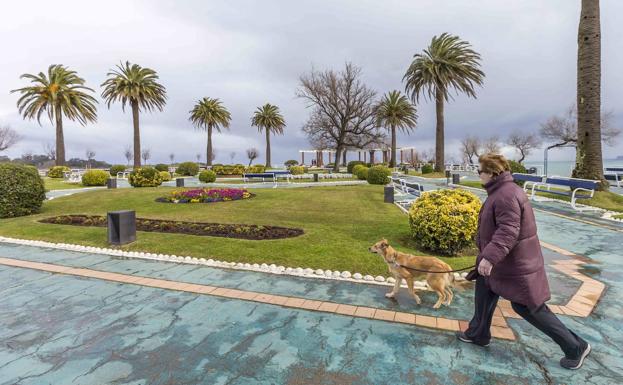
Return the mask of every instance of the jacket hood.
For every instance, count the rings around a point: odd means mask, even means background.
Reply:
[[[505,171],[500,174],[494,177],[487,183],[483,186],[489,195],[502,185],[508,182],[513,182],[514,180],[510,172],[509,171]]]

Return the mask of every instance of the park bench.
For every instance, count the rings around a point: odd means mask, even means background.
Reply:
[[[416,182],[408,182],[402,178],[392,178],[392,180],[394,187],[407,194],[413,195],[414,196],[419,197],[424,190],[423,186]]]
[[[243,180],[248,183],[252,179],[261,178],[263,183],[267,179],[271,180],[276,184],[278,177],[285,177],[290,183],[291,175],[289,171],[269,171],[271,172],[255,173],[243,173]]]
[[[623,167],[606,167],[605,170],[604,176],[606,180],[615,182],[616,186],[618,187],[622,187],[623,181]]]
[[[544,192],[564,196],[571,197],[571,207],[579,211],[595,209],[591,207],[576,207],[576,199],[589,199],[593,197],[596,189],[598,187],[599,181],[585,179],[561,177],[547,177],[545,182],[540,182],[534,183],[532,187],[531,197],[534,201],[536,192]],[[552,190],[551,187],[566,187],[570,190]]]
[[[523,181],[524,183],[523,188],[526,192],[533,187],[534,184],[543,182],[544,176],[531,174],[519,173],[513,173],[512,175],[514,180],[517,181]]]

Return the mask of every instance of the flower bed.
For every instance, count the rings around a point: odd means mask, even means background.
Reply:
[[[239,200],[248,199],[253,197],[256,195],[249,193],[246,189],[226,188],[200,188],[202,189],[179,190],[175,190],[167,196],[158,198],[156,200],[157,202],[170,203],[207,203]]]
[[[228,224],[193,222],[176,221],[141,218],[136,218],[136,230],[141,231],[183,234],[234,238],[252,240],[258,240],[279,239],[295,237],[303,234],[303,229],[271,226],[267,226],[240,224]],[[43,219],[38,222],[43,223],[82,226],[107,227],[107,220],[105,216],[89,215],[62,215]]]

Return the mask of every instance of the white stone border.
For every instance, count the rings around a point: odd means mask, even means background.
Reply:
[[[336,271],[296,267],[296,268],[264,264],[256,264],[229,262],[186,256],[169,255],[132,251],[125,251],[117,249],[95,247],[72,244],[12,238],[0,236],[0,243],[6,243],[50,248],[78,252],[107,255],[120,257],[135,258],[187,264],[203,265],[211,267],[250,271],[281,275],[295,276],[309,278],[335,280],[389,286],[394,285],[395,279],[391,277],[364,275],[357,273],[352,274],[347,271]],[[425,280],[413,282],[416,289],[423,290],[429,290]],[[455,280],[462,281],[468,273],[454,273]],[[401,286],[406,287],[404,280]]]
[[[623,219],[620,219],[614,218],[614,216],[623,214],[623,213],[619,212],[607,211],[602,215],[602,217],[600,218],[616,222],[623,223]]]

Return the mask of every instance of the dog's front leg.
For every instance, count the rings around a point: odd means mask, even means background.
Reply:
[[[395,275],[395,283],[392,291],[384,295],[388,298],[393,298],[398,292],[399,291],[402,280],[402,278],[400,277],[396,277]]]
[[[414,283],[412,278],[406,280],[409,291],[413,296],[415,300],[418,305],[421,304],[421,300],[414,290]]]

